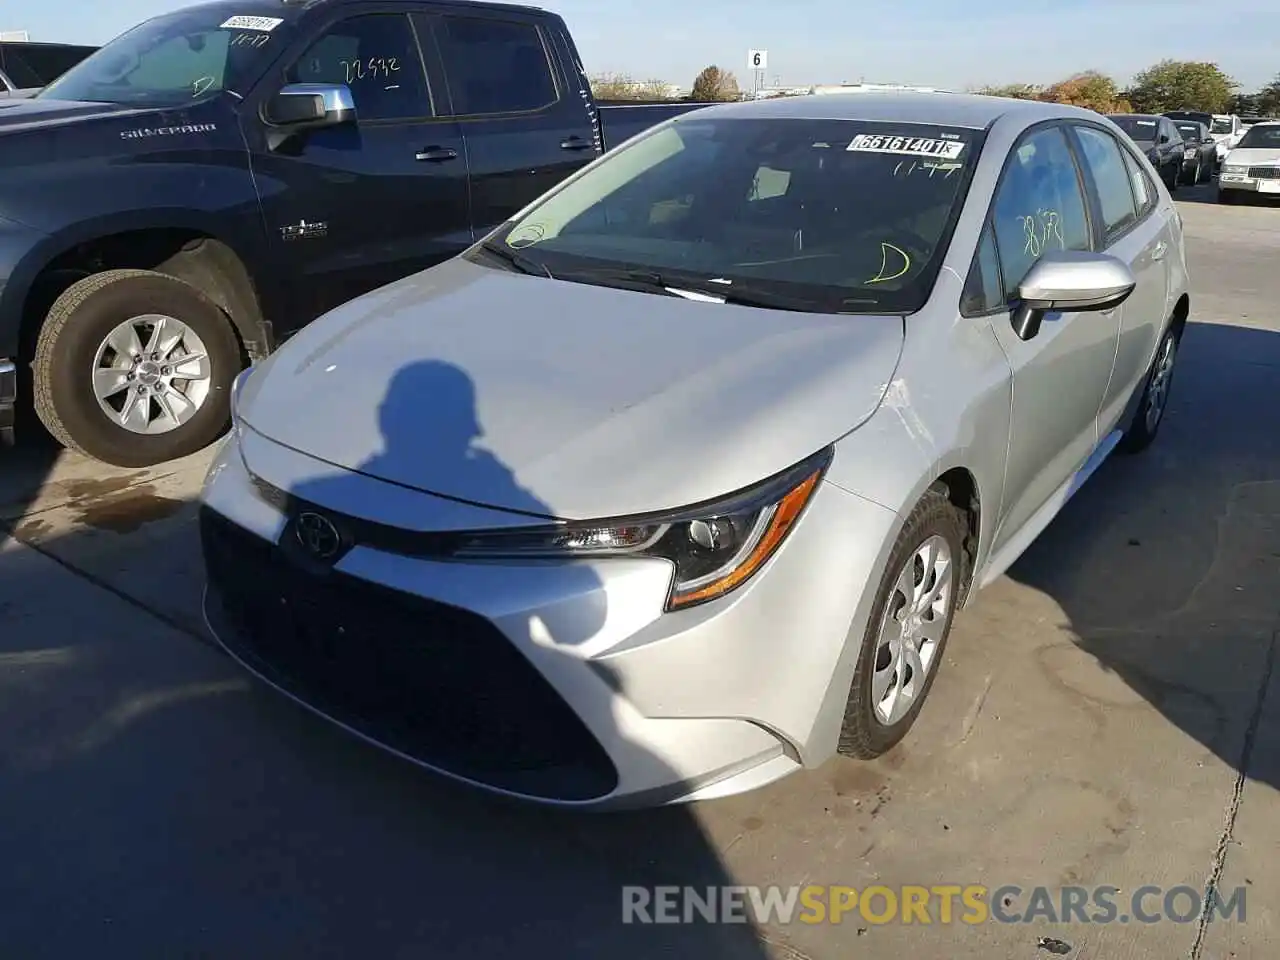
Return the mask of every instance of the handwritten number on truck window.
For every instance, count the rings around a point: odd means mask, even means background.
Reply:
[[[387,78],[401,70],[398,57],[372,57],[367,59],[355,60],[341,60],[340,64],[345,69],[346,84],[351,84],[357,80]]]
[[[259,48],[265,45],[270,39],[270,34],[266,33],[241,32],[233,35],[230,41],[230,46],[239,46],[255,48]]]

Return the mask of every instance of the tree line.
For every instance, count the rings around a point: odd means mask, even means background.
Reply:
[[[659,80],[637,81],[624,74],[604,74],[589,78],[593,97],[600,100],[650,100],[671,99],[669,85]],[[714,64],[703,69],[694,80],[688,99],[697,102],[730,101],[739,100],[742,96],[736,77],[732,72]]]
[[[1242,92],[1241,85],[1215,63],[1164,59],[1140,72],[1129,87],[1122,89],[1113,78],[1098,70],[1086,70],[1049,85],[1013,84],[975,88],[970,92],[1074,105],[1104,113],[1160,113],[1171,110],[1194,110],[1212,113],[1233,113],[1245,116],[1280,116],[1280,74],[1262,89],[1251,93]],[[668,85],[660,81],[635,81],[625,75],[613,74],[591,78],[593,95],[605,100],[669,99]],[[733,73],[713,64],[703,69],[697,76],[687,99],[698,102],[736,100],[743,96]]]
[[[1172,110],[1192,110],[1213,113],[1233,113],[1246,116],[1270,116],[1280,114],[1280,74],[1261,90],[1251,93],[1242,92],[1241,85],[1214,63],[1165,59],[1140,72],[1127,89],[1121,89],[1113,79],[1100,71],[1088,70],[1047,86],[1021,84],[976,88],[976,93],[1074,105],[1104,113],[1161,113]]]

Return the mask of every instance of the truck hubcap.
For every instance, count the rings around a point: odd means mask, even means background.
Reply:
[[[101,343],[96,353],[92,375],[93,392],[101,410],[115,425],[135,434],[154,435],[169,433],[187,423],[204,405],[211,390],[212,370],[205,345],[186,323],[165,315],[149,314],[131,318],[116,326]]]

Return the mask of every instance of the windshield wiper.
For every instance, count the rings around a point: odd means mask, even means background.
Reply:
[[[690,280],[677,276],[667,276],[658,271],[643,269],[598,269],[577,271],[561,279],[601,282],[626,288],[637,288],[670,296],[686,294],[709,298],[728,304],[801,312],[827,312],[831,306],[843,306],[844,300],[834,301],[828,298],[805,297],[781,292],[764,286],[735,283],[720,283],[709,280]]]
[[[486,241],[481,244],[482,249],[492,254],[523,273],[555,279],[554,275],[545,265],[531,259],[503,245],[499,245],[490,241]]]

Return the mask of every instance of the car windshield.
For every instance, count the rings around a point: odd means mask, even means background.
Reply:
[[[1232,122],[1230,118],[1219,118],[1213,120],[1210,128],[1210,132],[1216,134],[1227,134],[1232,132]]]
[[[565,279],[625,287],[628,275],[640,273],[662,286],[689,287],[738,302],[773,300],[795,309],[834,313],[915,312],[928,299],[982,143],[980,132],[964,128],[859,121],[758,118],[700,118],[693,114],[654,130],[597,162],[491,237],[489,247],[518,254],[524,266]]]
[[[278,29],[283,21],[277,17],[241,15],[227,18],[224,8],[198,8],[153,18],[120,36],[72,68],[38,94],[38,98],[127,104],[175,106],[201,100],[227,90],[241,92],[278,53],[284,39]]]
[[[1136,141],[1155,141],[1159,122],[1155,119],[1146,117],[1114,116],[1110,118],[1132,139]]]
[[[1280,148],[1280,124],[1275,125],[1257,126],[1250,128],[1241,139],[1238,145],[1239,148]]]

